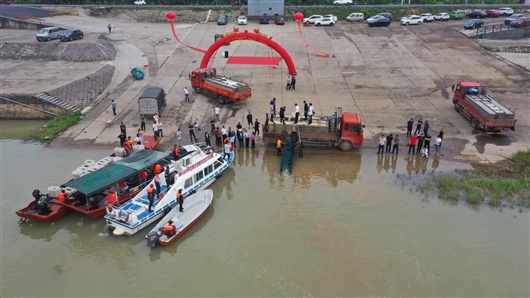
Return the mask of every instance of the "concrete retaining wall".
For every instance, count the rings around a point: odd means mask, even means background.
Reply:
[[[504,30],[491,33],[486,33],[484,38],[501,39],[522,38],[529,38],[530,36],[530,27],[526,27],[524,28],[510,28],[510,30]],[[478,35],[472,36],[472,38],[476,39],[480,38],[480,34]]]
[[[0,17],[0,28],[19,29],[35,30],[37,31],[43,28],[47,27],[51,26],[50,25],[35,23],[24,21],[20,21],[16,19],[14,19],[2,17],[1,19]]]
[[[0,98],[0,119],[51,119],[55,116],[38,110],[38,109],[47,111],[56,114],[60,114],[66,112],[63,109],[32,96],[12,94],[2,94]],[[2,97],[21,103],[21,104],[14,103],[3,98]],[[31,107],[24,106],[26,105],[31,106]]]

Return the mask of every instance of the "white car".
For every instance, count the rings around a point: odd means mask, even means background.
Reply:
[[[420,18],[421,17],[423,22],[432,22],[434,19],[433,15],[429,13],[423,13],[425,14],[420,14]]]
[[[330,26],[334,26],[335,23],[332,18],[328,17],[324,17],[314,23],[316,24],[314,25],[318,26],[325,25]]]
[[[502,14],[500,15],[512,15],[514,12],[512,8],[500,8],[496,10]]]
[[[247,20],[246,16],[239,16],[237,21],[238,25],[247,25]]]
[[[143,0],[138,0],[134,2],[134,5],[146,5],[146,2]]]
[[[333,15],[325,15],[321,17],[324,18],[331,18],[333,22],[337,22],[337,17]]]
[[[322,17],[321,15],[313,15],[311,16],[303,19],[303,23],[307,24],[312,23],[310,24],[315,24],[315,22],[323,18]]]
[[[422,23],[422,19],[420,16],[416,15],[411,15],[409,16],[408,16],[401,18],[401,25],[421,25]]]
[[[333,1],[333,4],[336,5],[353,5],[352,0],[337,0]]]
[[[446,21],[450,19],[449,14],[447,13],[439,13],[434,16],[434,18],[435,20]]]

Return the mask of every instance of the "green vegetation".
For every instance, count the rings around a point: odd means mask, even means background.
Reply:
[[[502,205],[517,206],[530,208],[530,150],[525,151],[520,151],[513,155],[511,167],[504,169],[495,168],[487,170],[483,168],[476,171],[466,171],[455,173],[443,173],[432,177],[421,182],[417,188],[420,193],[427,194],[437,190],[439,198],[450,201],[457,202],[463,199],[467,204],[476,205],[482,203],[486,203],[493,207],[497,207]]]
[[[110,40],[105,36],[106,35],[100,34],[101,35],[97,38],[102,39],[108,41]]]
[[[67,112],[59,115],[49,122],[44,130],[37,132],[36,137],[39,141],[48,142],[52,141],[58,134],[65,131],[72,126],[78,123],[80,119],[81,112],[80,111],[76,112]]]

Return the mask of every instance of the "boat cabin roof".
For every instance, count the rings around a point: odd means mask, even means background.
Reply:
[[[137,174],[141,170],[146,168],[153,164],[165,159],[168,155],[160,152],[148,150],[144,150],[133,154],[130,156],[115,162],[114,163],[94,172],[88,174],[77,179],[72,180],[62,185],[64,187],[71,187],[84,194],[88,197],[108,187]]]

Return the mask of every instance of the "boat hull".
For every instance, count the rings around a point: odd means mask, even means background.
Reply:
[[[106,207],[104,203],[100,203],[98,208],[92,209],[87,210],[87,205],[83,204],[75,207],[75,201],[68,201],[63,203],[63,206],[72,210],[72,211],[76,211],[86,215],[94,219],[99,219],[105,216],[106,212]],[[118,204],[122,204],[126,202],[136,195],[140,190],[133,192],[124,194],[118,198]]]
[[[34,205],[32,201],[28,206],[17,211],[16,210],[16,214],[21,218],[21,222],[24,222],[28,219],[47,223],[55,221],[63,217],[72,211],[72,210],[63,206],[59,204],[48,204],[48,208],[52,211],[46,215],[42,215],[32,212]]]
[[[203,217],[207,210],[206,208],[200,215],[185,228],[173,237],[166,241],[160,241],[160,245],[163,246],[167,247],[168,246],[171,244],[189,229],[197,222]]]

